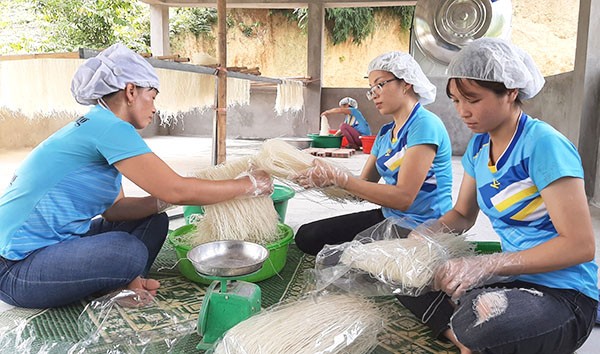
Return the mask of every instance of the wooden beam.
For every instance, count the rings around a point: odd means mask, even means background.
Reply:
[[[0,60],[17,60],[38,59],[50,58],[55,59],[79,59],[80,57],[79,52],[60,52],[58,53],[40,53],[36,54],[14,55],[0,55]]]
[[[213,145],[216,149],[213,154],[213,164],[220,164],[226,162],[226,148],[227,98],[227,72],[224,70],[219,70],[217,74],[218,79],[217,90],[217,105],[215,127],[215,135],[213,135],[213,140],[216,140],[216,145]],[[226,0],[218,0],[217,14],[218,18],[217,22],[218,26],[218,58],[220,66],[225,69],[227,65],[227,47]],[[215,161],[214,156],[217,156]]]

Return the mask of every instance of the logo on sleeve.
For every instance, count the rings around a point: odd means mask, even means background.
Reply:
[[[88,121],[90,119],[84,116],[83,116],[79,118],[78,118],[75,123],[75,126],[79,127],[82,124]]]

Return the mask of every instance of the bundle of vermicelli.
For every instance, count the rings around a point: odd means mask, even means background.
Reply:
[[[78,67],[82,64],[84,60],[78,59],[45,58],[41,59],[8,60],[8,61],[0,60],[0,106],[8,110],[18,112],[32,119],[37,116],[43,118],[50,114],[65,112],[69,116],[86,113],[90,108],[79,104],[74,100],[70,90],[71,80]]]
[[[372,276],[385,283],[393,286],[397,294],[417,296],[432,283],[436,269],[447,259],[470,255],[474,255],[472,244],[466,241],[464,236],[459,236],[451,234],[437,234],[432,237],[414,237],[375,241],[368,243],[353,241],[349,247],[345,248],[339,261],[353,268],[367,272]]]
[[[315,157],[298,149],[282,140],[276,139],[265,140],[260,150],[252,159],[252,163],[260,169],[264,170],[276,177],[288,180],[292,180],[294,176],[312,167]],[[353,201],[357,198],[341,188],[335,187],[327,187],[319,190],[329,198],[335,201]]]
[[[277,93],[275,105],[275,110],[278,115],[280,115],[288,111],[297,111],[301,110],[304,104],[303,99],[303,85],[301,81],[294,80],[282,79],[282,83],[277,85]]]
[[[326,353],[368,353],[378,344],[377,335],[383,328],[383,322],[379,312],[373,303],[361,298],[344,295],[324,295],[314,298],[310,297],[288,304],[264,311],[240,323],[229,330],[215,348],[214,354],[262,354],[285,353],[303,354]]]
[[[321,119],[320,124],[320,130],[319,135],[322,136],[327,136],[329,135],[330,125],[329,125],[327,117],[324,115],[322,115],[320,119]]]
[[[196,226],[196,232],[186,236],[185,243],[193,246],[210,241],[221,240],[243,240],[266,245],[279,240],[278,227],[278,215],[269,196],[235,199],[210,205],[204,206],[204,215],[193,220]],[[199,178],[214,180],[232,179],[249,168],[249,159],[240,159],[201,170],[195,175]]]

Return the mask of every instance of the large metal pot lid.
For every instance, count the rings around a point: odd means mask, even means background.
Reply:
[[[492,20],[492,4],[490,0],[418,0],[414,16],[414,33],[417,44],[424,54],[444,64],[448,64],[454,55],[460,48],[474,40],[485,35],[489,28]]]

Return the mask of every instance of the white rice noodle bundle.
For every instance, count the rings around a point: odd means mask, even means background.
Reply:
[[[368,353],[378,345],[377,335],[383,328],[383,320],[378,310],[374,304],[362,298],[345,295],[323,295],[314,297],[307,297],[301,300],[272,308],[264,311],[242,322],[230,329],[215,347],[214,354],[262,354],[285,353],[303,354],[326,353]]]
[[[292,182],[295,175],[305,171],[312,166],[315,157],[308,153],[304,152],[282,140],[278,139],[271,139],[265,141],[262,145],[261,150],[253,157],[252,162],[255,166],[268,172],[274,176]],[[330,199],[340,202],[351,201],[355,201],[356,197],[350,193],[338,187],[328,187],[318,190]],[[299,187],[297,191],[302,190]]]
[[[303,82],[296,80],[282,79],[282,83],[277,85],[277,93],[275,105],[275,110],[278,116],[286,112],[290,111],[294,112],[302,110],[304,104],[303,99]]]
[[[329,136],[329,134],[330,126],[328,122],[328,118],[324,115],[322,115],[320,119],[320,130],[319,135],[322,136]]]
[[[6,110],[13,111],[32,119],[46,118],[50,116],[57,119],[57,114],[69,116],[85,114],[89,110],[89,106],[84,106],[77,103],[71,94],[71,80],[75,72],[84,60],[80,59],[44,58],[40,59],[6,60],[0,60],[0,106]],[[10,115],[8,113],[4,113],[5,118]]]
[[[250,105],[250,97],[251,81],[242,79],[228,78],[227,81],[227,106],[240,105]]]
[[[198,229],[184,241],[193,246],[203,243],[218,240],[241,240],[266,245],[279,240],[280,236],[278,232],[278,214],[269,195],[264,197],[234,199],[210,205],[203,206],[204,215],[191,219]],[[249,159],[239,159],[231,162],[204,169],[197,173],[198,178],[214,180],[232,179],[249,168]]]
[[[352,241],[344,249],[339,262],[352,268],[366,272],[378,280],[392,286],[395,294],[418,296],[432,285],[434,275],[437,268],[445,261],[452,258],[474,255],[472,244],[465,240],[465,236],[443,233],[429,237],[425,236],[374,241],[367,243],[362,243],[358,241]]]
[[[168,125],[176,122],[179,116],[186,112],[196,109],[205,109],[214,105],[215,100],[216,80],[215,76],[182,71],[172,70],[157,68],[156,71],[159,77],[160,83],[160,93],[156,99],[156,104],[161,120],[161,124]]]

